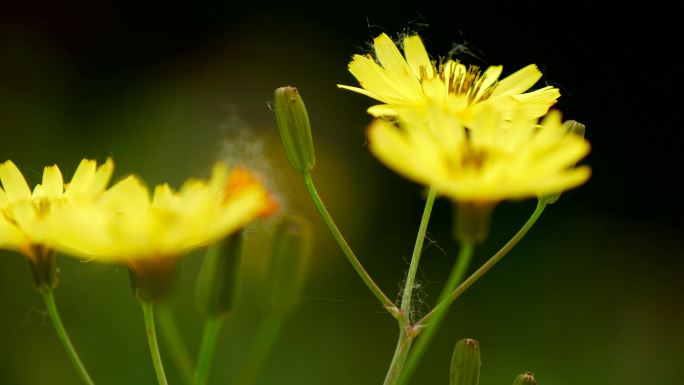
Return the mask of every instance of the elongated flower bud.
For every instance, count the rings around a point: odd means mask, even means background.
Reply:
[[[204,260],[198,277],[196,289],[196,300],[201,309],[211,316],[220,316],[230,311],[236,301],[240,274],[240,263],[242,251],[242,233],[238,232],[210,246]]]
[[[315,165],[315,156],[312,139],[309,120],[305,105],[297,89],[297,88],[287,86],[276,89],[274,104],[277,125],[289,161],[293,169],[301,173],[306,173],[312,170]]]
[[[282,316],[286,315],[294,309],[299,302],[301,293],[305,284],[311,253],[311,229],[309,223],[304,218],[293,216],[286,216],[280,223],[275,232],[266,278],[264,294],[264,306],[266,311],[273,314]]]
[[[586,126],[578,121],[572,120],[568,120],[563,123],[563,127],[567,130],[568,134],[577,135],[584,138]],[[556,202],[560,197],[562,193],[555,193],[553,194],[542,195],[537,198],[541,201],[546,204],[552,204]]]
[[[537,382],[534,375],[530,372],[525,372],[525,373],[518,375],[514,381],[513,385],[537,385]]]
[[[479,343],[473,339],[464,339],[457,342],[453,353],[451,365],[451,376],[450,385],[478,385],[480,374],[481,360]]]

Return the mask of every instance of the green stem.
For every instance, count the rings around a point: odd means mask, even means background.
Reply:
[[[412,322],[411,316],[412,312],[412,293],[414,286],[415,279],[422,251],[425,236],[431,213],[436,195],[435,189],[430,188],[428,193],[417,236],[414,247],[402,297],[401,308],[405,316],[408,323]]]
[[[206,385],[215,348],[224,318],[223,316],[209,316],[206,321],[205,324],[196,366],[194,377],[194,385]]]
[[[434,316],[431,322],[424,325],[423,330],[420,331],[420,337],[417,342],[408,359],[402,375],[402,379],[401,383],[407,383],[426,349],[447,313],[448,307],[444,305]],[[463,279],[470,264],[474,248],[473,244],[469,243],[463,243],[453,269],[439,297],[438,303],[442,303]]]
[[[271,316],[263,319],[256,334],[253,345],[248,357],[238,384],[243,385],[251,385],[254,381],[259,369],[278,336],[280,331],[283,319],[277,316]]]
[[[382,304],[393,316],[399,320],[403,318],[398,308],[385,294],[382,290],[373,280],[364,268],[358,259],[334,222],[317,192],[310,173],[303,173],[304,181],[308,191],[315,205],[324,221],[335,239],[354,269],[366,285]]]
[[[431,213],[436,195],[435,189],[430,188],[427,197],[414,247],[401,301],[401,313],[405,316],[399,320],[400,332],[399,337],[392,360],[384,381],[384,385],[394,385],[399,381],[415,335],[407,333],[407,329],[414,331],[414,329],[410,326],[412,321],[412,294],[416,275],[422,251],[425,236]]]
[[[404,327],[402,325],[399,337],[391,363],[385,378],[383,385],[397,385],[400,379],[413,341],[416,335],[409,335]]]
[[[147,338],[151,356],[156,375],[158,379],[159,385],[168,385],[161,358],[155,328],[153,307],[153,303],[148,301],[140,301],[142,306],[145,321]]]
[[[544,211],[546,204],[538,200],[536,208],[530,217],[520,230],[493,256],[469,277],[457,288],[454,290],[445,298],[430,312],[417,322],[415,326],[420,327],[427,324],[442,308],[447,307],[452,303],[463,293],[505,256],[526,234],[533,226]]]
[[[439,322],[442,315],[454,301],[487,272],[511,250],[527,233],[533,226],[544,211],[546,204],[539,200],[535,209],[531,216],[516,234],[494,255],[460,285],[449,294],[445,296],[439,302],[435,308],[416,323],[414,327],[419,331],[422,327],[429,331],[429,325]],[[418,363],[427,343],[422,343],[422,340],[427,336],[423,335],[419,340],[409,359],[400,384],[406,384],[409,380]]]
[[[72,363],[77,370],[84,383],[91,385],[95,385],[79,357],[65,329],[58,312],[54,298],[53,291],[50,289],[44,289],[39,291],[43,297],[51,320],[59,338],[67,352]]]
[[[162,336],[164,340],[170,349],[171,357],[184,379],[189,385],[193,384],[194,363],[192,358],[180,332],[174,316],[169,306],[165,305],[157,308],[157,318]]]

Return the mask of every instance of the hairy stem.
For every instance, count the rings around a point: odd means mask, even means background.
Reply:
[[[420,335],[407,361],[406,366],[402,375],[402,384],[408,381],[413,373],[422,357],[448,311],[448,306],[440,308],[440,312],[436,313],[430,323],[424,325],[423,329],[420,331]],[[440,303],[454,290],[463,279],[470,264],[474,248],[473,244],[463,243],[460,250],[451,273],[439,297],[438,303]]]
[[[430,187],[421,220],[412,255],[409,269],[402,297],[401,308],[408,322],[412,322],[411,318],[412,308],[412,293],[414,286],[415,278],[418,268],[423,246],[425,236],[436,194],[436,191]]]

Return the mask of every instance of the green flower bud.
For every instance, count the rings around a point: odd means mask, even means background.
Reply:
[[[464,242],[474,244],[482,243],[487,237],[489,233],[491,214],[494,208],[494,204],[490,203],[482,203],[461,201],[457,203],[455,211],[456,216],[454,225],[455,237],[459,242]]]
[[[479,343],[473,339],[464,339],[457,342],[453,353],[451,365],[451,376],[450,385],[478,385],[480,374],[481,360]]]
[[[56,255],[55,251],[36,244],[35,246],[31,248],[31,255],[27,258],[31,270],[35,288],[39,291],[54,289],[58,283],[58,271],[56,263]]]
[[[276,89],[275,94],[274,106],[277,124],[288,159],[293,169],[301,173],[306,173],[312,170],[315,165],[315,157],[308,115],[303,101],[297,89],[297,88],[287,86]]]
[[[525,372],[525,373],[518,375],[514,381],[513,385],[537,385],[537,383],[534,375],[530,372]]]
[[[197,280],[196,293],[196,299],[198,306],[210,316],[220,316],[229,312],[236,301],[239,290],[240,262],[242,251],[242,232],[237,232],[210,246],[205,257]]]
[[[583,124],[574,120],[568,120],[563,123],[563,127],[567,130],[568,133],[584,137],[585,131],[586,126]],[[538,199],[543,203],[548,204],[552,204],[557,202],[561,195],[561,193],[556,193],[539,196]]]
[[[133,292],[138,299],[144,302],[149,302],[156,303],[162,301],[168,296],[175,281],[175,273],[177,262],[177,258],[156,258],[152,259],[140,259],[128,265]]]
[[[311,255],[311,229],[309,224],[305,219],[294,216],[286,216],[279,224],[275,232],[266,277],[263,302],[265,310],[272,314],[283,316],[291,312],[299,302],[301,293],[305,284]]]

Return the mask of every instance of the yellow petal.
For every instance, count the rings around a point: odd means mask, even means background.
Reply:
[[[587,181],[591,175],[591,170],[586,166],[582,166],[573,169],[561,174],[557,174],[546,179],[535,181],[535,186],[537,193],[541,195],[558,193],[581,185]]]
[[[496,82],[501,74],[503,66],[499,65],[497,66],[492,66],[488,67],[482,75],[482,83],[474,100],[478,100],[481,96],[490,86]]]
[[[397,109],[391,105],[384,104],[372,106],[366,110],[371,115],[375,117],[394,117],[398,115]]]
[[[0,189],[0,209],[2,209],[6,207],[10,204],[9,198],[8,198],[6,193],[5,192],[1,187]]]
[[[370,151],[390,168],[410,179],[420,181],[425,183],[427,172],[434,168],[430,159],[430,154],[423,154],[416,144],[390,123],[384,120],[376,119],[371,125],[368,130],[368,138]],[[436,151],[430,151],[434,154]]]
[[[40,199],[41,198],[56,199],[62,196],[64,189],[63,178],[61,172],[57,166],[53,165],[44,168],[42,183],[36,186],[32,197]]]
[[[17,202],[31,199],[31,192],[29,187],[21,172],[12,161],[8,160],[0,165],[0,178],[8,199],[11,202]]]
[[[96,161],[87,159],[82,159],[72,177],[66,189],[67,195],[81,194],[88,189],[89,184],[91,183],[96,171]]]
[[[542,76],[536,65],[530,64],[498,82],[498,83],[492,94],[492,97],[522,93],[532,87]]]
[[[401,103],[415,98],[414,93],[416,92],[400,82],[400,79],[392,79],[390,74],[371,59],[365,56],[355,55],[353,60],[349,65],[349,70],[352,74],[366,90],[375,95],[375,98],[387,103]]]
[[[433,67],[422,41],[418,35],[414,35],[404,39],[403,44],[404,52],[406,57],[406,61],[413,71],[416,77],[421,79],[424,78],[431,79],[434,75]]]
[[[384,68],[392,78],[397,79],[397,82],[401,83],[413,90],[420,90],[420,84],[416,75],[414,75],[411,69],[395,44],[387,35],[383,33],[374,40],[374,45],[376,56]]]
[[[21,252],[29,242],[24,233],[14,224],[8,221],[4,216],[5,215],[0,215],[0,248],[10,249]]]
[[[349,86],[338,84],[337,87],[343,89],[349,90],[358,93],[368,96],[374,99],[379,99],[381,98],[377,95],[363,88]]]
[[[109,157],[105,162],[105,163],[98,167],[96,171],[90,186],[89,193],[94,194],[102,192],[107,186],[111,178],[113,172],[114,166],[113,160]]]
[[[531,118],[538,118],[545,115],[548,111],[557,101],[560,96],[559,89],[549,86],[537,90],[519,95],[511,95],[512,98],[519,102],[521,106],[525,111],[527,116]]]
[[[141,180],[134,176],[130,175],[107,190],[102,194],[102,204],[106,207],[116,210],[141,211],[147,210],[149,206],[149,195],[146,187]]]

